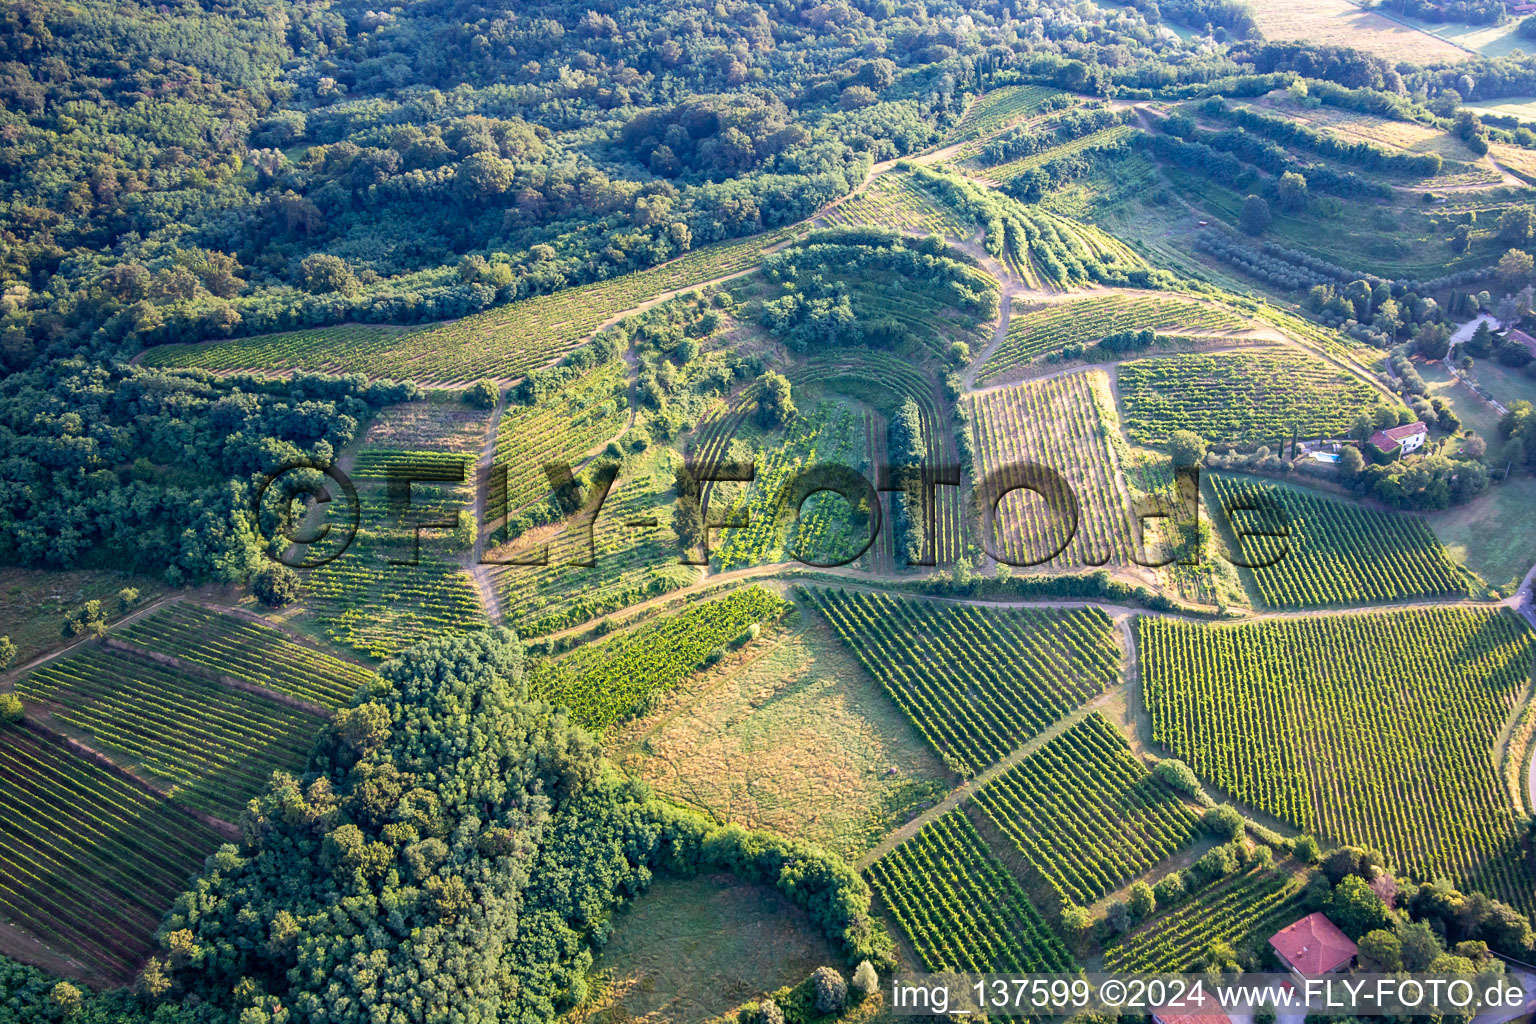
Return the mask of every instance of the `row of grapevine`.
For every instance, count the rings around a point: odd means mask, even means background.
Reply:
[[[942,236],[955,241],[963,241],[975,234],[976,228],[962,218],[952,209],[937,203],[914,184],[909,174],[887,173],[876,178],[864,189],[828,210],[824,219],[832,225],[854,227],[864,226],[894,229],[915,234]]]
[[[784,242],[790,235],[782,230],[707,247],[653,268],[579,287],[509,303],[463,319],[405,332],[385,327],[302,331],[202,345],[167,345],[144,353],[145,365],[202,367],[211,369],[302,370],[333,372],[362,372],[373,376],[441,383],[467,382],[481,377],[516,378],[570,350],[608,320],[664,293],[687,288],[749,268],[759,262],[765,250]]]
[[[1159,915],[1104,950],[1104,969],[1111,971],[1142,972],[1178,972],[1199,969],[1205,951],[1214,943],[1225,943],[1235,948],[1268,936],[1302,913],[1303,878],[1293,866],[1255,867],[1215,885],[1172,910]]]
[[[1054,512],[1043,496],[1027,490],[1014,491],[1003,499],[997,512],[993,545],[1009,562],[1034,564],[1065,543],[1059,555],[1044,564],[1052,568],[1129,562],[1133,548],[1129,509],[1118,480],[1105,420],[1107,400],[1098,393],[1104,379],[1100,371],[1084,371],[974,394],[970,400],[977,480],[996,479],[1011,487],[1031,482],[1023,464],[1045,467],[1064,477],[1079,505],[1077,526]]]
[[[1026,172],[1045,163],[1122,142],[1135,134],[1137,130],[1131,126],[1122,124],[1103,129],[1040,152],[1001,164],[968,171],[973,178],[995,185],[1001,185]]]
[[[187,602],[179,602],[167,605],[113,633],[118,640],[226,675],[330,708],[339,708],[348,704],[357,688],[374,677],[370,670],[295,642],[278,630]]]
[[[996,971],[1070,972],[1075,967],[1071,954],[1045,923],[1006,868],[993,856],[964,814],[957,810],[941,816],[866,869],[866,877],[929,971],[985,972]]]
[[[192,815],[97,762],[71,753],[63,743],[16,726],[0,731],[0,782],[6,794],[6,813],[0,815],[0,915],[61,954],[74,959],[105,980],[127,985],[142,960],[153,951],[152,937],[163,912],[220,842],[220,836]]]
[[[435,451],[413,451],[376,447],[364,447],[358,452],[351,475],[356,481],[435,481],[446,482],[469,481],[473,458],[466,454]]]
[[[509,404],[497,427],[494,464],[506,468],[505,485],[499,474],[492,473],[487,507],[493,517],[548,497],[551,489],[543,467],[548,464],[566,464],[575,469],[595,447],[623,431],[629,420],[625,364],[617,359],[586,372],[533,405]]]
[[[1276,445],[1295,434],[1305,438],[1346,436],[1356,415],[1378,403],[1378,393],[1362,379],[1305,354],[1287,350],[1184,355],[1142,360],[1119,365],[1118,388],[1125,411],[1127,435],[1136,443],[1163,443],[1174,430],[1191,430],[1212,443],[1247,446]]]
[[[960,603],[903,599],[875,592],[815,588],[804,592],[924,737],[955,770],[967,775],[978,772],[1119,680],[1119,653],[1109,616],[1097,609],[1058,610],[985,607]]]
[[[813,411],[802,410],[785,428],[782,438],[771,438],[767,446],[757,453],[754,482],[743,487],[723,518],[743,525],[719,529],[711,557],[720,572],[789,559],[792,553],[811,561],[828,562],[859,547],[868,531],[855,529],[851,510],[844,498],[828,493],[812,495],[797,512],[787,505],[788,486],[797,474],[822,465],[856,467],[867,463],[867,453],[862,450],[863,423],[847,405],[821,401]],[[716,503],[723,496],[716,490]]]
[[[262,697],[180,672],[167,666],[112,649],[91,647],[39,667],[17,683],[16,692],[26,699],[47,703],[52,719],[84,734],[92,747],[121,759],[123,763],[159,782],[178,801],[228,821],[237,821],[247,800],[258,792],[275,769],[300,770],[321,723],[317,716]]]
[[[983,383],[1019,366],[1059,352],[1071,346],[1087,346],[1113,333],[1150,329],[1160,332],[1177,331],[1193,333],[1229,332],[1243,329],[1247,325],[1239,315],[1221,306],[1155,294],[1143,295],[1112,294],[1098,297],[1040,304],[1028,309],[1014,306],[1004,341],[990,355],[980,371],[978,382]]]
[[[1466,597],[1467,584],[1432,531],[1421,518],[1375,511],[1286,486],[1212,473],[1210,479],[1217,504],[1237,537],[1241,563],[1259,567],[1247,571],[1264,605],[1281,609],[1337,604],[1353,605],[1429,597]],[[1279,513],[1239,510],[1275,507]]]
[[[1441,608],[1382,613],[1276,619],[1236,625],[1211,625],[1141,617],[1136,624],[1145,702],[1152,718],[1153,738],[1229,795],[1308,832],[1381,850],[1407,875],[1425,879],[1444,876],[1530,911],[1536,907],[1513,809],[1495,771],[1492,749],[1519,694],[1531,678],[1533,643],[1521,620],[1504,610]]]
[[[975,794],[975,803],[1064,901],[1085,906],[1183,849],[1196,839],[1198,817],[1173,791],[1149,773],[1114,726],[1096,712],[1054,738]]]
[[[563,659],[539,665],[529,677],[530,695],[566,707],[575,721],[597,732],[645,709],[656,696],[680,682],[724,646],[741,638],[751,625],[775,619],[787,608],[784,601],[765,589],[756,586],[739,589],[722,598],[702,602],[611,639],[590,642]]]
[[[589,552],[585,520],[575,515],[549,539],[541,534],[520,539],[485,553],[488,561],[532,557],[547,546],[547,566],[492,566],[488,574],[505,622],[526,637],[538,636],[594,619],[638,602],[682,587],[698,579],[699,568],[680,563],[681,552],[670,520],[675,507],[673,470],[676,459],[670,450],[656,446],[639,458],[627,460],[591,528]],[[589,557],[593,566],[566,564]]]
[[[1012,85],[991,90],[975,98],[969,105],[946,141],[951,144],[987,136],[1018,123],[1047,107],[1054,108],[1072,101],[1067,94],[1039,85]]]

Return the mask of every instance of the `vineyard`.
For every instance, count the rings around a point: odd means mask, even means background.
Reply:
[[[492,474],[488,502],[493,517],[503,512],[513,512],[550,494],[550,485],[543,467],[548,464],[565,464],[575,470],[592,450],[624,430],[629,421],[625,364],[617,359],[589,371],[533,404],[508,404],[497,428],[494,465],[506,467],[505,485],[497,472]]]
[[[1116,294],[1093,298],[1041,304],[1031,309],[1014,308],[1005,339],[985,362],[978,376],[978,383],[984,383],[1022,365],[1089,346],[1112,333],[1150,329],[1159,332],[1177,331],[1193,334],[1240,331],[1248,325],[1237,314],[1216,305],[1162,296],[1137,296]]]
[[[1021,203],[976,183],[952,171],[919,165],[913,169],[918,185],[966,219],[985,226],[984,244],[988,252],[999,259],[1026,287],[1036,290],[1063,290],[1089,282],[1145,288],[1165,287],[1173,280],[1165,272],[1155,271],[1134,250],[1098,227],[1051,214],[1035,205]]]
[[[753,267],[766,251],[790,237],[787,232],[773,232],[701,249],[656,267],[601,282],[516,301],[462,319],[404,332],[385,328],[348,328],[297,332],[202,345],[167,345],[146,352],[141,363],[162,366],[194,366],[217,370],[301,370],[347,373],[447,384],[482,378],[516,378],[563,355],[611,318],[661,294],[691,287]]]
[[[1029,85],[1017,85],[994,89],[976,98],[970,105],[946,141],[951,144],[987,136],[1025,120],[1048,106],[1052,107],[1071,101],[1067,94],[1041,86]]]
[[[277,691],[330,709],[346,707],[358,687],[374,678],[369,670],[292,641],[275,629],[183,601],[168,605],[114,633],[114,639],[255,685]]]
[[[1198,816],[1142,765],[1118,731],[1097,711],[1041,747],[978,792],[973,801],[1065,903],[1088,905],[1193,843],[1198,831]]]
[[[1221,882],[1159,916],[1104,950],[1104,970],[1135,972],[1179,972],[1199,969],[1206,950],[1216,942],[1239,948],[1258,944],[1302,912],[1302,877],[1293,866],[1255,867]]]
[[[948,208],[936,202],[915,184],[910,174],[888,173],[876,178],[864,189],[828,210],[824,219],[830,224],[839,226],[889,228],[922,235],[937,235],[955,241],[962,241],[975,234],[976,228]]]
[[[6,812],[0,819],[0,908],[7,919],[58,951],[83,963],[92,973],[117,984],[127,984],[153,948],[152,937],[163,913],[222,838],[196,818],[99,763],[70,753],[62,743],[11,726],[0,733],[0,776],[6,795]]]
[[[1442,875],[1531,911],[1536,905],[1524,868],[1515,818],[1495,771],[1491,751],[1512,708],[1532,677],[1532,641],[1522,622],[1503,611],[1444,608],[1216,626],[1147,618],[1137,619],[1139,659],[1154,739],[1230,796],[1303,830],[1383,851],[1406,875],[1427,880]]]
[[[911,942],[927,970],[977,972],[1000,971],[1070,972],[1075,967],[1071,954],[1049,928],[1004,866],[993,856],[964,814],[956,809],[934,821],[865,870],[871,887]]]
[[[1126,432],[1134,443],[1162,444],[1173,430],[1191,430],[1212,443],[1253,447],[1278,444],[1295,434],[1301,438],[1345,437],[1358,413],[1370,410],[1381,398],[1373,387],[1351,374],[1299,352],[1275,351],[1183,355],[1123,363],[1118,369],[1118,387],[1125,414]]]
[[[879,593],[820,588],[803,591],[918,730],[953,769],[967,776],[998,760],[1077,707],[1119,681],[1119,653],[1109,616],[1097,609],[1064,610],[1001,608],[898,598]]]
[[[1067,520],[1053,513],[1043,497],[1028,490],[1015,491],[1004,497],[997,511],[993,544],[1008,562],[1035,565],[1059,547],[1060,553],[1043,564],[1055,568],[1129,562],[1132,546],[1128,506],[1120,488],[1105,419],[1109,399],[1101,395],[1103,376],[1097,370],[1059,376],[977,394],[970,398],[977,480],[995,477],[1009,487],[1028,482],[1019,465],[1028,463],[1052,469],[1066,480],[1080,505],[1075,533]]]
[[[547,546],[547,566],[493,565],[490,569],[491,582],[505,622],[525,637],[539,636],[590,620],[691,583],[698,578],[698,568],[680,563],[681,551],[669,519],[675,506],[673,469],[675,460],[669,449],[654,447],[641,458],[627,460],[591,528],[592,568],[566,563],[587,557],[586,533],[578,515],[547,537],[542,530],[486,553],[487,561],[534,557]]]
[[[1131,137],[1138,130],[1131,126],[1122,124],[1100,130],[1043,151],[1000,164],[970,171],[971,176],[981,181],[996,185],[1001,185],[1027,172],[1048,162],[1074,156],[1091,150],[1114,145]]]
[[[719,572],[790,559],[792,552],[802,558],[821,562],[835,561],[840,552],[854,552],[867,536],[867,530],[855,530],[853,512],[842,497],[828,493],[814,494],[805,501],[798,514],[788,506],[788,488],[795,476],[817,466],[867,466],[864,421],[843,403],[820,402],[812,412],[795,417],[785,429],[782,439],[772,438],[755,454],[756,476],[724,514],[724,521],[745,524],[722,529],[712,555]]]
[[[1235,536],[1241,563],[1260,567],[1244,571],[1264,605],[1279,609],[1341,604],[1353,605],[1438,596],[1466,597],[1467,584],[1423,519],[1370,510],[1355,504],[1332,500],[1302,490],[1244,478],[1213,474],[1209,477],[1216,500]],[[1252,510],[1273,506],[1279,513]],[[1265,532],[1284,529],[1286,537]]]
[[[114,650],[93,647],[43,665],[17,683],[16,692],[26,699],[46,702],[53,720],[80,732],[96,748],[120,757],[123,764],[155,779],[179,802],[229,821],[237,821],[247,799],[260,790],[274,769],[302,769],[311,743],[321,724],[316,716],[264,698],[183,673],[159,663]]]
[[[529,695],[567,707],[574,721],[599,733],[618,721],[644,711],[657,696],[677,684],[729,644],[741,640],[752,625],[775,619],[787,609],[784,601],[760,587],[746,587],[721,598],[697,604],[615,638],[585,644],[562,660],[540,664],[530,675]]]

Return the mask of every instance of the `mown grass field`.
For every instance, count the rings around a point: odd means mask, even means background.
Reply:
[[[651,712],[614,733],[610,744],[620,764],[666,797],[706,811],[715,817],[820,843],[850,858],[856,856],[948,788],[951,775],[875,682],[868,677],[817,616],[806,616],[764,634],[762,641],[683,682]]]
[[[1471,57],[1465,50],[1374,13],[1365,11],[1348,0],[1296,0],[1292,3],[1256,5],[1253,10],[1255,20],[1265,40],[1300,41],[1318,45],[1332,45],[1352,47],[1390,61],[1410,61],[1418,63],[1456,62]]]
[[[640,1020],[704,1021],[721,1014],[764,992],[803,981],[816,967],[839,962],[839,957],[800,909],[771,887],[745,884],[728,875],[710,875],[689,879],[659,879],[614,918],[612,937],[590,972],[600,995],[574,1019],[595,1024],[629,1024]]]
[[[1429,515],[1428,521],[1453,558],[1508,594],[1536,561],[1536,478],[1523,474],[1493,488],[1475,502]]]

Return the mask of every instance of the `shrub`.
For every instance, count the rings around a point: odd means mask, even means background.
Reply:
[[[287,605],[299,594],[300,582],[297,572],[285,565],[273,564],[257,570],[251,577],[252,590],[260,602],[269,607],[281,607]]]
[[[1202,820],[1206,828],[1216,836],[1226,841],[1232,841],[1242,835],[1244,824],[1242,816],[1228,804],[1207,809]]]
[[[1293,853],[1298,860],[1308,864],[1316,863],[1321,856],[1321,851],[1317,841],[1312,835],[1302,835],[1293,842]]]
[[[17,649],[15,645],[8,636],[0,636],[0,670],[8,668],[13,662],[17,654]]]
[[[464,403],[474,408],[485,409],[493,409],[496,405],[500,396],[499,390],[494,383],[486,379],[481,379],[469,386],[462,394],[461,398]]]
[[[1186,892],[1182,872],[1174,871],[1157,882],[1153,889],[1156,905],[1165,908],[1172,906],[1182,900]]]
[[[848,988],[847,982],[837,970],[831,967],[824,966],[816,969],[812,976],[812,981],[815,993],[815,1002],[817,1010],[824,1014],[832,1014],[841,1012],[847,1002]]]
[[[0,722],[7,723],[13,723],[22,719],[24,710],[22,701],[15,693],[0,693]]]
[[[878,974],[867,959],[860,962],[853,974],[851,982],[851,990],[861,1000],[867,999],[877,991],[879,983]]]
[[[1198,796],[1201,791],[1199,780],[1194,773],[1183,761],[1167,757],[1156,764],[1154,772],[1158,779],[1177,791],[1190,796]]]
[[[1145,919],[1157,910],[1157,899],[1152,887],[1142,880],[1138,880],[1130,888],[1128,894],[1128,906],[1132,913],[1139,919]]]

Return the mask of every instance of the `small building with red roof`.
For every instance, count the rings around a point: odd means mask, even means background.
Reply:
[[[1226,1012],[1212,1006],[1207,1008],[1193,1010],[1187,1009],[1171,1009],[1165,1008],[1153,1010],[1151,1017],[1154,1024],[1232,1024],[1231,1019]]]
[[[1314,912],[1278,932],[1269,939],[1269,943],[1283,964],[1302,979],[1320,976],[1342,970],[1352,964],[1357,952],[1357,946],[1321,912]]]
[[[1385,456],[1391,456],[1410,453],[1421,448],[1427,439],[1427,425],[1420,420],[1408,424],[1376,431],[1370,439],[1370,443]]]
[[[1506,335],[1506,341],[1514,341],[1523,346],[1532,356],[1536,358],[1536,338],[1517,328],[1511,328]],[[1535,4],[1532,9],[1536,9]]]

